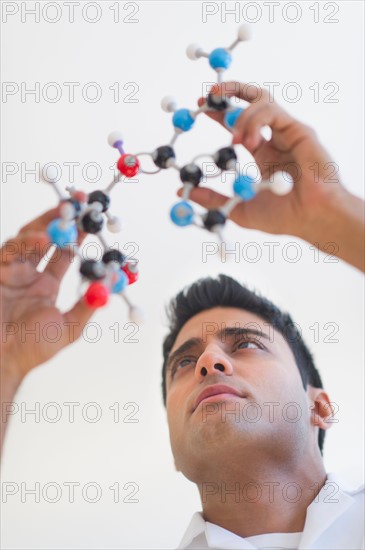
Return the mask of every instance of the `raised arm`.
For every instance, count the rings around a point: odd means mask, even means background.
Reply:
[[[275,234],[287,234],[301,238],[325,250],[326,243],[335,242],[335,255],[364,272],[365,262],[364,229],[365,223],[364,202],[345,189],[339,178],[338,167],[318,140],[314,131],[291,116],[273,101],[266,90],[237,82],[228,82],[213,88],[212,93],[238,97],[250,103],[238,119],[232,137],[233,144],[242,144],[253,156],[260,169],[263,178],[268,178],[276,171],[283,170],[289,173],[294,181],[294,189],[286,196],[277,196],[267,190],[262,191],[249,201],[239,203],[229,217],[239,225]],[[204,187],[194,189],[191,194],[191,199],[207,208],[218,208],[226,202],[227,197]],[[261,129],[267,125],[272,129],[272,138],[268,141],[261,136]],[[223,125],[223,115],[216,112],[207,112],[211,118]],[[205,101],[201,97],[199,105]]]
[[[55,305],[61,281],[72,260],[71,249],[63,249],[55,261],[50,262],[42,273],[37,272],[36,268],[49,243],[46,231],[48,223],[58,216],[58,207],[47,212],[23,227],[16,237],[6,242],[1,249],[0,267],[1,275],[0,297],[1,301],[1,326],[2,330],[1,347],[1,404],[2,408],[1,429],[1,445],[5,434],[7,416],[4,412],[6,404],[11,403],[18,388],[23,379],[30,370],[53,357],[57,352],[77,339],[94,311],[80,299],[69,312],[61,313]],[[42,338],[42,331],[49,323],[56,324],[61,337],[53,343]],[[37,333],[32,335],[31,330]]]

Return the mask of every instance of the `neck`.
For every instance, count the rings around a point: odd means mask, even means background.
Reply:
[[[299,532],[303,531],[307,509],[323,486],[326,480],[326,474],[321,457],[303,457],[299,464],[250,464],[236,464],[229,463],[215,471],[210,471],[209,477],[204,476],[205,480],[209,479],[214,481],[204,481],[198,483],[203,509],[203,517],[207,521],[230,531],[241,537],[246,537],[268,533],[279,533]]]

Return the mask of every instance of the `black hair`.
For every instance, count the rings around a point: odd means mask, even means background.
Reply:
[[[257,315],[274,327],[283,336],[293,353],[302,381],[305,391],[308,384],[316,388],[323,388],[321,377],[314,363],[313,356],[303,340],[300,332],[288,313],[282,312],[279,308],[266,298],[250,290],[245,286],[228,276],[221,274],[216,279],[210,278],[202,278],[181,291],[171,300],[167,310],[169,325],[169,332],[163,341],[162,392],[164,406],[166,406],[166,368],[168,356],[181,329],[188,320],[200,312],[216,307],[232,307],[242,309]],[[320,427],[318,437],[318,444],[322,455],[325,432]]]

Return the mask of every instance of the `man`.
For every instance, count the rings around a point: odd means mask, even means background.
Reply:
[[[221,275],[218,280],[203,279],[179,294],[171,304],[170,332],[164,343],[163,393],[167,411],[172,451],[177,469],[198,486],[204,512],[194,515],[179,548],[363,548],[363,506],[364,490],[346,491],[338,479],[326,475],[321,454],[326,430],[330,427],[333,416],[330,399],[323,389],[321,379],[308,350],[289,315],[283,313],[269,301],[254,294],[229,277]]]
[[[177,469],[197,484],[202,498],[203,515],[195,515],[180,548],[261,548],[268,545],[285,548],[360,548],[362,543],[361,491],[351,493],[326,476],[321,456],[324,434],[331,418],[331,406],[308,351],[293,329],[292,322],[268,301],[262,300],[228,278],[222,278],[217,282],[204,280],[176,298],[170,333],[164,343],[163,385],[173,452]],[[323,249],[327,241],[337,242],[337,256],[364,272],[364,203],[338,183],[326,179],[331,160],[310,129],[294,119],[273,102],[265,91],[237,83],[227,83],[214,88],[214,93],[237,96],[251,103],[236,124],[232,142],[243,144],[253,155],[264,177],[277,170],[287,170],[294,179],[294,188],[287,196],[278,197],[265,190],[252,200],[238,205],[231,214],[232,220],[245,227],[297,236]],[[64,327],[67,322],[76,322],[75,340],[93,313],[82,300],[66,313],[61,313],[55,306],[59,285],[70,261],[67,251],[57,263],[49,264],[43,273],[35,272],[42,248],[48,241],[45,231],[48,223],[58,214],[56,208],[24,226],[16,237],[2,247],[2,321],[6,323],[45,324],[53,321]],[[17,332],[2,345],[2,402],[11,402],[22,379],[34,367],[46,361],[71,342],[67,331],[57,342],[19,342]],[[208,189],[198,188],[192,194],[192,199],[209,208],[220,207],[227,198]],[[268,142],[261,137],[261,128],[267,125],[272,128],[272,138]],[[23,244],[35,254],[22,263],[20,253]],[[291,416],[293,406],[300,414],[296,423]],[[221,115],[211,112],[212,118],[222,123]],[[251,416],[255,410],[260,417],[257,421]]]

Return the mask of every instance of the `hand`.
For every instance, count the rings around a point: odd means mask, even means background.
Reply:
[[[42,273],[35,271],[42,256],[48,249],[49,239],[46,232],[47,225],[59,215],[59,207],[45,213],[22,228],[16,237],[5,243],[1,249],[1,303],[2,333],[1,350],[3,359],[2,370],[3,384],[10,380],[13,386],[17,386],[28,372],[34,367],[48,360],[63,348],[71,343],[79,337],[86,323],[94,311],[84,303],[81,298],[69,312],[61,313],[55,305],[61,282],[73,258],[71,248],[60,250],[56,261],[50,262]],[[48,325],[49,337],[45,337],[43,331]],[[28,332],[37,328],[37,336]],[[86,236],[80,235],[79,242]],[[58,336],[55,329],[50,323],[57,327]],[[73,322],[73,326],[65,324]]]
[[[213,86],[211,93],[237,97],[251,103],[243,112],[236,123],[232,140],[232,144],[242,144],[253,156],[261,172],[263,179],[268,178],[276,171],[283,170],[290,174],[294,182],[293,190],[287,195],[279,196],[266,189],[260,192],[251,200],[239,203],[229,217],[240,226],[264,231],[269,233],[294,235],[309,240],[308,233],[311,229],[314,221],[321,217],[332,202],[341,201],[346,192],[338,179],[335,164],[319,142],[313,130],[292,117],[270,99],[269,93],[262,89],[235,82],[229,82]],[[198,187],[192,191],[190,199],[209,209],[220,208],[229,197],[206,188]],[[268,141],[261,136],[261,128],[267,125],[272,129],[272,138]],[[209,111],[208,116],[223,125],[223,113]],[[205,100],[201,98],[198,105],[203,105]]]

